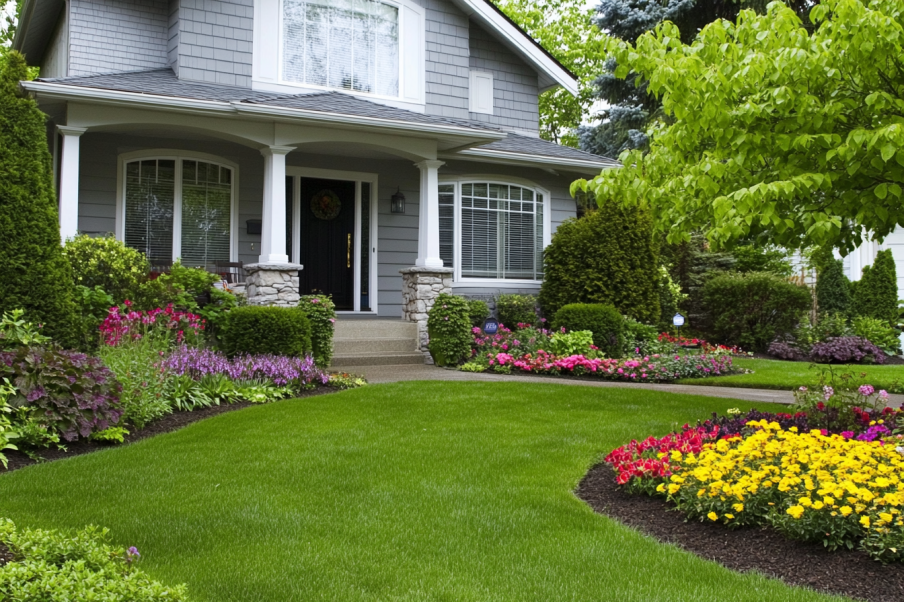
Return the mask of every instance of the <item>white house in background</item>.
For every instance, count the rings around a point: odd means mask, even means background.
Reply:
[[[557,86],[576,93],[575,77],[487,0],[26,0],[14,46],[42,70],[40,79],[22,84],[47,114],[58,188],[61,235],[110,233],[148,255],[154,265],[164,268],[176,259],[216,271],[225,262],[243,262],[249,274],[277,276],[276,295],[264,277],[248,295],[257,303],[291,303],[291,295],[315,290],[332,294],[340,311],[363,316],[417,319],[419,298],[403,300],[403,270],[415,267],[405,278],[445,283],[455,292],[474,295],[537,290],[542,278],[541,253],[558,224],[575,213],[569,182],[617,165],[615,161],[544,141],[538,137],[538,94]]]

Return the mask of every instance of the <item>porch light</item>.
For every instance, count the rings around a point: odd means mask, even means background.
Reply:
[[[397,188],[397,192],[391,196],[391,213],[405,214],[405,197],[403,193],[401,193],[400,188]]]

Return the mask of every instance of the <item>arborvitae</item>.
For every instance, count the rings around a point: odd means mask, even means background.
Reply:
[[[648,211],[637,207],[626,207],[616,202],[604,202],[595,210],[578,219],[568,220],[559,226],[544,254],[544,277],[539,298],[541,307],[546,316],[551,317],[563,306],[573,303],[601,303],[613,305],[623,314],[648,323],[655,323],[660,317],[659,284],[659,256],[658,243],[653,238],[651,217]]]
[[[840,313],[846,315],[850,312],[852,300],[850,282],[843,272],[843,265],[841,261],[834,258],[823,265],[818,274],[816,286],[816,294],[819,313]]]
[[[886,321],[891,325],[897,324],[898,318],[898,290],[895,263],[891,249],[878,252],[874,265],[865,267],[861,279],[854,289],[854,293],[852,313],[855,315],[871,317]]]
[[[11,51],[0,57],[0,313],[22,307],[28,321],[45,324],[44,332],[62,345],[72,345],[75,341],[75,307],[73,299],[73,282],[69,264],[62,252],[57,207],[45,126],[45,117],[34,102],[19,89],[19,81],[27,78],[27,66],[21,54]]]

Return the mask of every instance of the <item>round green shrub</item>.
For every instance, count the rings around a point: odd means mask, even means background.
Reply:
[[[711,321],[711,329],[718,343],[729,345],[738,345],[748,350],[764,352],[775,339],[789,334],[796,328],[802,317],[812,307],[812,295],[807,287],[791,283],[771,273],[752,272],[743,274],[733,273],[722,274],[709,280],[704,287],[703,296],[705,306]]]
[[[511,329],[515,329],[519,323],[534,325],[537,321],[537,298],[531,295],[515,294],[500,294],[496,300],[496,309],[497,317],[500,323]]]
[[[898,317],[898,293],[895,263],[891,249],[879,251],[872,266],[864,268],[863,275],[855,287],[852,308],[852,313],[857,316],[865,316],[882,320],[891,325],[896,325]]]
[[[653,236],[652,220],[648,211],[639,207],[628,207],[616,202],[602,202],[598,209],[578,219],[567,220],[559,226],[544,253],[544,280],[541,286],[539,301],[545,315],[552,316],[563,306],[573,303],[603,303],[613,305],[620,313],[648,323],[656,323],[660,316],[660,281],[658,244]]]
[[[559,309],[554,318],[553,325],[555,331],[564,328],[568,331],[589,331],[593,333],[593,342],[608,358],[619,358],[624,355],[625,337],[626,326],[624,318],[614,306],[606,304],[569,304]]]
[[[45,117],[36,104],[19,86],[19,81],[28,79],[26,62],[22,55],[14,51],[0,53],[0,313],[23,308],[31,321],[44,324],[44,332],[63,346],[74,346],[78,339],[78,324],[73,296],[74,291],[71,268],[62,251],[58,210],[47,140]]]
[[[74,283],[92,289],[99,287],[112,297],[117,304],[128,299],[134,301],[140,285],[147,279],[150,268],[146,255],[137,250],[129,247],[111,236],[99,237],[91,237],[87,235],[81,235],[66,242],[64,252],[72,267]]]
[[[852,302],[850,282],[843,272],[843,265],[841,261],[831,258],[820,270],[817,277],[816,290],[817,303],[819,312],[849,314]]]
[[[244,354],[272,354],[293,357],[303,356],[311,352],[311,325],[305,313],[294,308],[279,307],[247,306],[236,308],[228,312],[222,321],[219,339],[222,350],[229,356]]]
[[[443,293],[437,297],[433,306],[428,313],[427,327],[429,339],[428,348],[437,366],[455,366],[470,355],[472,338],[468,303],[465,299],[449,294]]]
[[[470,323],[474,327],[482,327],[486,319],[490,314],[489,307],[487,303],[481,300],[468,300],[468,310]]]
[[[300,298],[298,308],[306,314],[311,326],[311,341],[314,360],[318,367],[325,368],[329,366],[333,355],[333,346],[334,326],[336,317],[335,306],[329,295],[305,295]]]

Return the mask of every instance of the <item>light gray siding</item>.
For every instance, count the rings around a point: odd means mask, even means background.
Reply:
[[[464,119],[468,119],[469,85],[469,25],[467,16],[447,0],[421,0],[421,4],[426,10],[426,30],[425,34],[426,66],[425,80],[426,102],[426,113]]]
[[[180,0],[169,0],[168,34],[167,51],[167,62],[178,77],[179,74],[179,32],[180,25],[179,20],[180,4]]]
[[[73,76],[107,72],[159,68],[167,66],[168,0],[70,0],[70,58],[68,75]]]
[[[494,82],[494,111],[493,115],[470,113],[471,119],[509,129],[515,129],[527,132],[538,132],[539,113],[538,108],[538,99],[539,89],[537,73],[528,65],[473,21],[471,21],[469,30],[470,50],[469,68],[473,70],[492,73]]]
[[[253,0],[180,0],[178,15],[178,63],[179,75],[182,79],[245,87],[251,87],[253,27]]]
[[[40,76],[48,78],[57,78],[67,76],[68,72],[69,38],[69,31],[68,12],[64,8],[61,12],[58,24],[51,38],[40,66]]]

